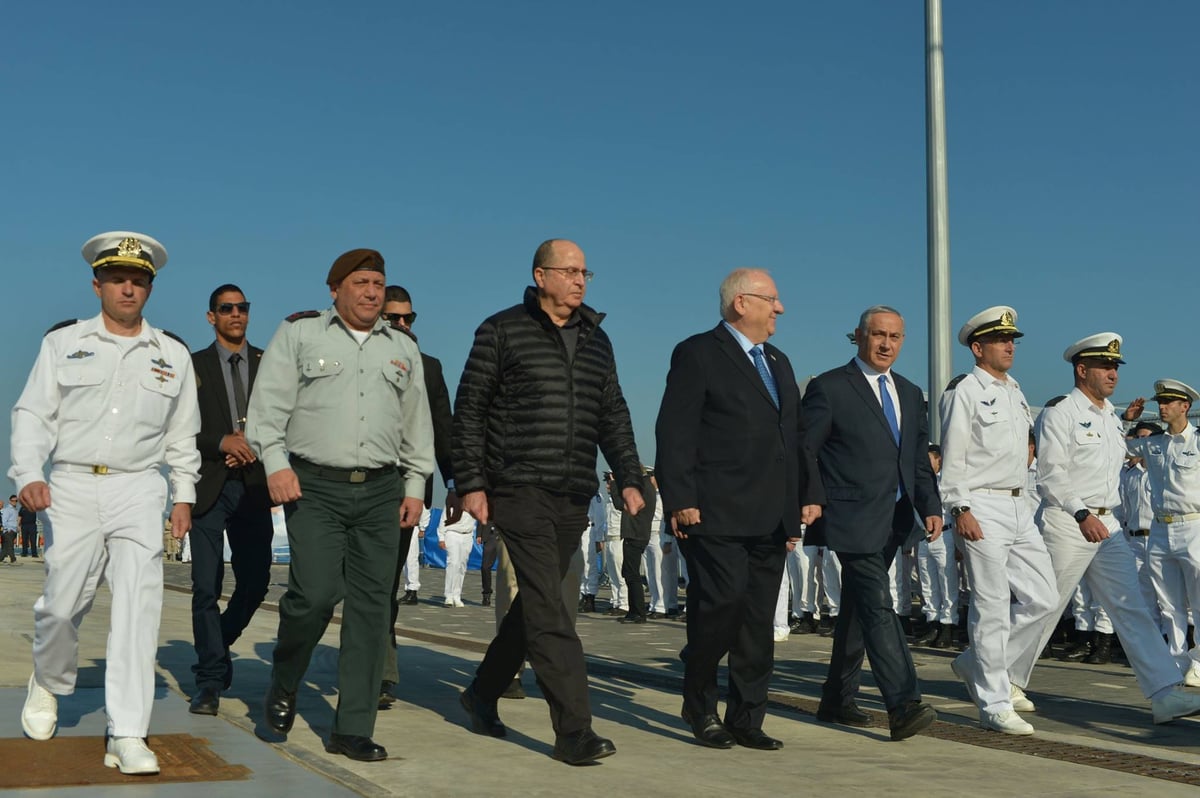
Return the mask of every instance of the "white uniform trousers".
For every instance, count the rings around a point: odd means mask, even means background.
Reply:
[[[581,550],[583,558],[583,571],[580,582],[580,596],[589,595],[594,597],[597,593],[599,588],[599,564],[595,544],[592,540],[592,527],[589,525],[582,534],[581,541]]]
[[[473,532],[462,533],[442,530],[447,555],[445,577],[444,598],[448,600],[461,601],[462,589],[468,561],[475,539]]]
[[[644,551],[643,556],[644,570],[646,575],[649,598],[648,603],[648,612],[666,613],[665,597],[666,589],[664,584],[663,567],[663,555],[661,543],[661,535],[656,531],[651,533],[651,538]]]
[[[672,539],[669,544],[664,544],[662,571],[663,592],[665,608],[669,611],[678,609],[679,568],[681,559],[677,540]]]
[[[1040,651],[1053,633],[1056,620],[1069,600],[1072,587],[1082,579],[1100,603],[1106,607],[1143,694],[1148,698],[1165,688],[1182,683],[1183,673],[1159,634],[1153,617],[1141,599],[1134,560],[1119,524],[1111,515],[1097,516],[1109,529],[1110,537],[1097,545],[1084,539],[1074,518],[1059,507],[1045,507],[1039,516],[1047,548],[1051,556],[1060,594],[1059,602],[1043,623],[1037,645],[1013,666],[1013,679],[1021,688],[1027,684]]]
[[[1139,584],[1143,598],[1158,624],[1160,631],[1165,634],[1167,625],[1160,608],[1149,564],[1149,539],[1148,535],[1133,536],[1126,533],[1126,538],[1138,570]]]
[[[1171,652],[1185,671],[1193,662],[1200,663],[1200,652],[1195,648],[1187,651],[1186,636],[1189,619],[1189,606],[1193,611],[1200,610],[1200,520],[1187,521],[1168,524],[1155,520],[1151,526],[1148,548],[1148,563]]]
[[[607,536],[604,540],[604,550],[605,566],[609,579],[611,594],[611,607],[627,611],[629,610],[627,592],[621,574],[621,568],[623,564],[623,546],[620,537]]]
[[[951,528],[931,542],[921,539],[917,549],[918,568],[925,619],[929,622],[953,625],[958,624],[959,583],[958,566],[955,558],[956,536]]]
[[[835,553],[831,549],[823,548],[820,558],[820,588],[830,616],[835,617],[839,615],[841,594],[841,564]]]
[[[1088,585],[1086,580],[1081,580],[1070,595],[1070,599],[1068,603],[1074,622],[1076,631],[1095,632],[1106,634],[1113,634],[1113,626],[1110,618],[1103,606]],[[1055,554],[1052,550],[1052,561]]]
[[[791,590],[791,612],[797,617],[801,617],[806,613],[819,615],[818,584],[816,569],[822,561],[816,556],[817,546],[804,546],[797,543],[793,550],[788,553],[785,563]]]
[[[785,567],[782,574],[780,588],[777,595],[777,600],[773,616],[773,629],[776,634],[786,634],[790,632],[789,615],[791,584],[789,569]]]
[[[420,591],[419,547],[423,544],[423,540],[418,537],[418,533],[415,528],[411,537],[410,547],[403,570],[404,587],[405,591]]]
[[[163,513],[167,496],[167,482],[157,471],[99,476],[54,470],[49,479],[52,503],[44,515],[44,564],[46,575],[42,593],[34,605],[35,634],[33,653],[36,681],[55,695],[71,695],[75,690],[78,665],[78,627],[91,607],[101,578],[109,582],[112,602],[105,671],[105,700],[109,736],[145,737],[148,733],[152,707],[163,588]]]
[[[1046,619],[1057,618],[1061,612],[1053,567],[1044,542],[1034,523],[1029,502],[1023,498],[972,492],[969,505],[982,530],[983,540],[970,541],[960,537],[955,543],[963,549],[968,580],[971,590],[968,623],[971,645],[959,660],[974,685],[981,710],[990,713],[1012,710],[1010,674],[1024,673],[1017,684],[1023,687],[1028,679],[1028,671],[1014,671],[1015,663],[1034,662],[1042,647],[1039,641]]]

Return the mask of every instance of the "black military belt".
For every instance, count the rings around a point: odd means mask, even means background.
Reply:
[[[1128,533],[1130,536],[1139,537],[1149,536],[1149,530],[1143,529],[1139,529],[1137,530],[1129,530]]]
[[[294,468],[321,479],[338,482],[361,483],[397,473],[397,466],[391,465],[368,469],[342,469],[318,465],[293,454],[289,456],[290,463]]]

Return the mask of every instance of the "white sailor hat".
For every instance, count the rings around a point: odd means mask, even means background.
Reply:
[[[144,269],[153,276],[165,266],[168,257],[165,247],[155,239],[140,233],[125,231],[113,231],[97,235],[88,240],[82,247],[83,258],[95,269],[107,266],[127,266]]]
[[[1103,332],[1086,337],[1076,342],[1065,350],[1063,356],[1064,360],[1073,364],[1085,359],[1095,359],[1104,360],[1119,365],[1126,364],[1121,355],[1122,336],[1114,332]]]
[[[1010,335],[1015,338],[1024,336],[1015,325],[1017,313],[1013,308],[1006,306],[994,306],[975,314],[963,325],[958,334],[958,339],[961,344],[967,346],[980,337],[990,334],[997,334]]]
[[[1170,379],[1158,379],[1154,385],[1155,393],[1151,400],[1158,402],[1166,402],[1178,400],[1193,402],[1200,399],[1200,394],[1194,389],[1181,381]]]

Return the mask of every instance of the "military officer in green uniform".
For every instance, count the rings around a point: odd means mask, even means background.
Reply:
[[[279,606],[280,620],[270,688],[266,700],[266,723],[275,733],[286,735],[294,722],[297,690],[336,604],[344,599],[338,672],[339,701],[326,751],[366,762],[386,759],[386,750],[372,741],[382,667],[380,640],[384,638],[401,526],[415,526],[421,512],[425,481],[434,468],[432,427],[419,351],[411,338],[380,319],[385,287],[384,259],[376,250],[356,249],[337,257],[327,277],[334,305],[327,310],[293,314],[280,327],[264,353],[249,404],[246,437],[265,466],[272,501],[285,507],[291,553],[288,589]]]

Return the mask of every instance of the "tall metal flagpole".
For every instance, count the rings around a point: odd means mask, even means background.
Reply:
[[[941,0],[926,0],[926,127],[927,149],[927,242],[929,353],[929,401],[930,441],[940,442],[941,424],[938,400],[950,379],[952,362],[951,349],[953,342],[950,324],[949,248],[946,156],[945,110]]]

